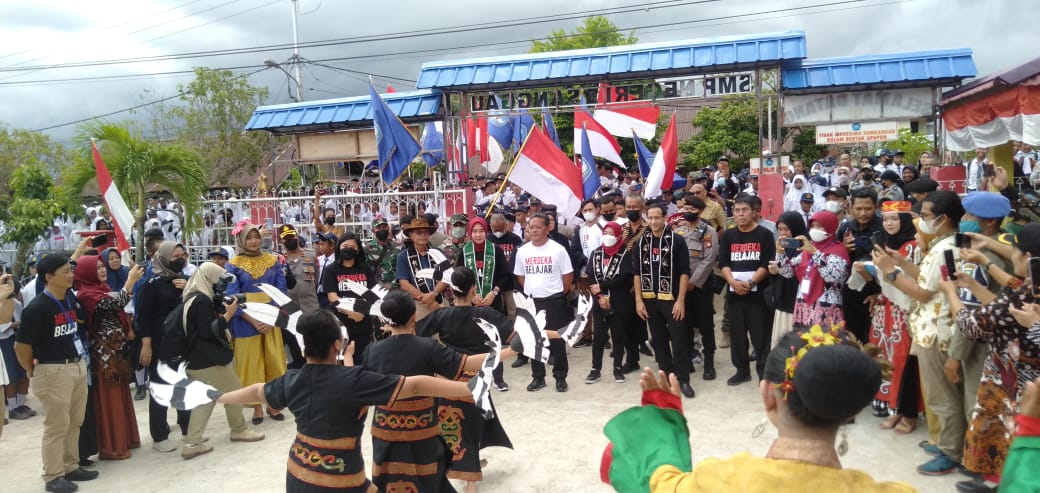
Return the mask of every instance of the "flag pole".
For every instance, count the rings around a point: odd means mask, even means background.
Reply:
[[[493,213],[494,207],[497,203],[506,185],[525,146],[536,127],[532,125],[527,136],[521,146],[515,154],[514,158],[497,192],[484,217],[485,221],[487,221]]]

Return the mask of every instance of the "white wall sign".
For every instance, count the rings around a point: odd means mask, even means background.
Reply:
[[[786,96],[783,101],[784,119],[784,126],[814,125],[843,122],[859,122],[875,120],[905,120],[929,117],[933,116],[933,99],[932,88],[913,88],[879,91],[857,91],[827,94]]]
[[[899,128],[909,128],[909,122],[888,121],[890,122],[858,122],[842,124],[816,125],[816,141],[817,145],[834,144],[847,144],[869,142],[881,142],[899,140]]]

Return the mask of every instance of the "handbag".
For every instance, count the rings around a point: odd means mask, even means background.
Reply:
[[[770,275],[768,278],[769,281],[767,286],[762,290],[764,302],[767,308],[773,309],[777,309],[782,302],[783,296],[783,280],[780,276]]]

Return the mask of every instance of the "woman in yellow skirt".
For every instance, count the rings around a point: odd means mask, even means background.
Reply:
[[[246,314],[240,305],[238,312],[231,320],[230,328],[234,341],[234,367],[243,387],[258,383],[267,383],[285,374],[287,367],[282,335],[279,328],[263,323]],[[275,286],[284,293],[287,289],[283,263],[277,255],[261,252],[262,237],[258,226],[246,222],[238,224],[232,232],[236,240],[236,254],[227,265],[227,272],[233,275],[235,279],[227,288],[226,294],[242,293],[246,295],[248,303],[271,303],[270,298],[259,289],[258,284],[263,283]],[[253,425],[263,422],[263,411],[260,406],[255,406],[252,420]],[[269,407],[266,412],[276,421],[284,421],[284,415]]]

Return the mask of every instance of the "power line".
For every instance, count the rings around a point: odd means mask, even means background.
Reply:
[[[394,40],[445,34],[453,34],[491,28],[502,28],[524,26],[533,24],[580,18],[595,14],[608,15],[633,12],[658,8],[667,8],[719,2],[723,0],[661,0],[635,6],[613,7],[561,14],[523,18],[506,21],[487,22],[450,27],[372,35],[299,43],[300,48],[322,47],[367,42]],[[276,51],[292,48],[293,44],[278,44],[229,49],[189,52],[178,54],[66,63],[25,67],[8,67],[0,68],[0,72],[13,72],[37,70],[86,67],[119,64],[138,63],[218,56]],[[839,3],[848,3],[863,2],[869,0],[848,0]],[[586,33],[580,35],[601,34],[599,33]]]
[[[710,18],[622,28],[610,32],[637,30],[653,32],[672,30],[696,23],[708,26],[730,24],[737,22],[747,22],[746,17],[772,14],[864,2],[869,0],[848,0],[820,4]],[[309,61],[310,63],[343,61],[404,56],[414,57],[418,55],[446,51],[479,49],[483,51],[516,44],[526,44],[532,41],[545,41],[550,37],[537,38],[458,46],[399,52],[358,55]],[[153,75],[157,76],[183,74],[190,74],[193,70],[183,70],[141,74],[137,74],[23,81],[0,82],[0,86],[7,85],[23,85],[52,83],[56,82],[110,80],[124,78],[133,78]],[[895,0],[895,1],[857,6],[849,6],[805,13],[811,14],[872,7],[906,2],[914,0]],[[222,68],[230,70],[256,68],[261,65],[246,65]],[[570,34],[563,37],[576,37],[607,33],[605,32]],[[750,20],[754,21],[793,16],[798,14],[789,14]],[[710,23],[714,20],[739,19],[733,22]],[[413,83],[410,79],[398,78],[397,79]],[[350,70],[338,67],[334,69]],[[674,29],[661,29],[670,27]]]

